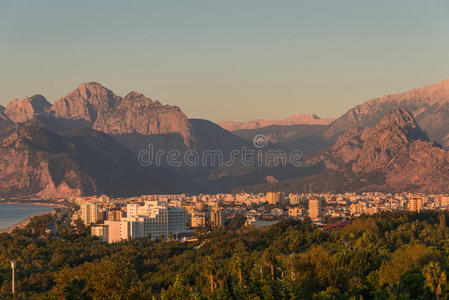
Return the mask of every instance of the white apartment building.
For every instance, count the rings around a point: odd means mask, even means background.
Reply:
[[[84,224],[88,226],[92,224],[93,223],[94,224],[101,220],[102,220],[102,213],[98,206],[96,204],[92,203],[85,202],[80,204],[80,217]]]
[[[91,235],[99,237],[100,239],[104,241],[108,241],[109,239],[109,228],[107,225],[103,224],[98,224],[100,225],[93,225],[91,228]]]
[[[132,204],[127,204],[127,217],[117,221],[106,221],[105,223],[108,227],[108,242],[111,243],[123,240],[145,237],[149,236],[153,239],[157,239],[162,237],[169,238],[172,233],[175,237],[179,234],[187,232],[186,224],[187,220],[186,210],[184,208],[168,205],[164,202],[154,201],[146,201],[144,205]]]

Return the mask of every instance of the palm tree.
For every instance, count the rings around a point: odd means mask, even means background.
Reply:
[[[270,266],[270,271],[272,279],[274,279],[274,272],[276,260],[276,254],[273,248],[271,247],[269,247],[264,253],[263,259],[264,257],[265,264]]]
[[[424,267],[423,271],[425,278],[425,283],[428,288],[436,295],[436,299],[439,300],[444,286],[445,286],[447,280],[445,272],[441,270],[441,268],[438,262],[433,262],[433,261]]]
[[[212,256],[207,256],[206,259],[206,267],[209,276],[210,284],[210,290],[212,295],[214,293],[215,285],[214,277],[216,273],[216,268],[215,263],[211,257]]]
[[[239,278],[239,282],[242,287],[243,284],[243,278],[242,274],[243,264],[242,258],[237,254],[235,254],[234,257],[234,265],[238,274]]]

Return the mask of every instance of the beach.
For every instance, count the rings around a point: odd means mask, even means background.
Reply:
[[[30,216],[25,219],[24,219],[19,222],[8,227],[4,229],[0,230],[0,233],[8,233],[14,230],[16,227],[23,228],[28,224],[33,217],[40,216],[52,213],[52,211],[50,212],[37,213]]]
[[[25,227],[30,221],[34,216],[40,216],[52,213],[59,205],[54,205],[39,203],[28,203],[28,204],[8,202],[8,203],[3,202],[0,206],[3,216],[0,216],[0,220],[5,224],[2,225],[7,225],[8,221],[12,223],[5,228],[0,229],[0,233],[8,233],[18,227],[21,228]],[[49,207],[54,209],[47,208]]]

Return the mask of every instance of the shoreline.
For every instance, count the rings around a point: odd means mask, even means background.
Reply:
[[[25,205],[35,205],[52,207],[57,208],[62,208],[67,207],[67,205],[54,203],[42,202],[35,201],[33,202],[21,202],[6,200],[8,201],[0,201],[0,204],[9,204],[16,205],[20,204]]]
[[[0,234],[3,233],[9,233],[18,227],[20,228],[24,228],[30,221],[33,217],[46,215],[47,214],[51,214],[56,211],[54,210],[59,207],[64,207],[62,206],[61,206],[49,204],[44,205],[39,203],[26,203],[29,205],[37,205],[53,207],[53,209],[47,212],[42,212],[33,214],[23,219],[18,222],[11,225],[3,229],[0,229]],[[14,205],[19,204],[24,204],[24,203],[4,202],[0,202],[0,204],[10,204]]]

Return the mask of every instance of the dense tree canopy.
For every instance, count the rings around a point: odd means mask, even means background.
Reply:
[[[57,238],[50,234],[46,229],[51,220],[46,216],[36,218],[24,229],[16,230],[10,234],[0,234],[0,298],[10,298],[11,282],[10,260],[17,260],[16,281],[16,298],[21,299],[158,299],[439,299],[446,299],[449,294],[447,275],[449,268],[449,233],[444,212],[427,212],[416,214],[402,212],[365,216],[352,220],[350,226],[325,230],[317,228],[308,221],[284,221],[268,228],[252,228],[233,226],[202,235],[197,242],[155,241],[141,239],[109,245],[89,236],[88,231],[80,225],[75,228],[68,226],[59,227]]]

